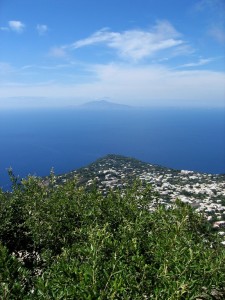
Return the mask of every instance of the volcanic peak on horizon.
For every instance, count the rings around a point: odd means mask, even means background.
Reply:
[[[131,106],[122,104],[116,103],[106,100],[97,100],[93,101],[87,102],[80,106],[81,108],[96,109],[126,109],[131,108]]]

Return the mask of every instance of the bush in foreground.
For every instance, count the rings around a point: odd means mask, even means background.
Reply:
[[[203,217],[196,214],[190,206],[177,201],[175,208],[170,209],[160,206],[151,214],[148,210],[148,204],[152,199],[152,193],[148,186],[143,190],[136,184],[122,194],[118,191],[110,192],[107,196],[103,196],[96,188],[87,192],[82,188],[77,188],[76,182],[72,180],[61,186],[49,188],[42,184],[41,179],[30,177],[19,185],[15,184],[12,193],[0,193],[0,299],[163,299],[224,299],[225,295],[223,289],[225,282],[225,250],[221,244],[218,236],[212,231],[210,226]]]

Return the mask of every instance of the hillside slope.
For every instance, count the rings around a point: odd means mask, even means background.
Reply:
[[[95,182],[100,189],[105,193],[110,189],[114,189],[118,188],[123,189],[129,184],[138,179],[145,183],[151,184],[154,191],[159,193],[158,202],[169,206],[172,203],[178,198],[196,208],[198,212],[202,212],[207,216],[208,220],[216,221],[225,220],[225,175],[216,175],[183,170],[176,170],[143,162],[139,160],[119,155],[110,154],[99,159],[86,167],[64,174],[57,176],[57,184],[65,183],[69,178],[77,177],[80,184],[88,186]]]

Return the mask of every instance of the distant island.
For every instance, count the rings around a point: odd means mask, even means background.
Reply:
[[[132,106],[116,103],[110,101],[104,100],[98,100],[96,101],[91,101],[83,104],[78,107],[79,109],[83,109],[100,110],[109,110],[107,109],[114,110],[121,110],[128,109],[132,108]]]

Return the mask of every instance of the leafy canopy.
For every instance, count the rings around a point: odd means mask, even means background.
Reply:
[[[30,177],[20,183],[13,181],[13,191],[9,193],[0,192],[0,299],[7,299],[161,299],[215,299],[224,299],[224,293],[222,289],[225,283],[225,252],[219,238],[202,216],[196,214],[191,207],[178,201],[174,208],[168,209],[159,205],[154,212],[149,212],[148,207],[153,198],[153,193],[149,186],[143,188],[140,183],[136,183],[125,191],[111,191],[104,197],[95,186],[89,191],[77,186],[76,182],[73,178],[64,185],[54,186],[54,174],[49,178],[52,184],[45,186],[40,178]]]

